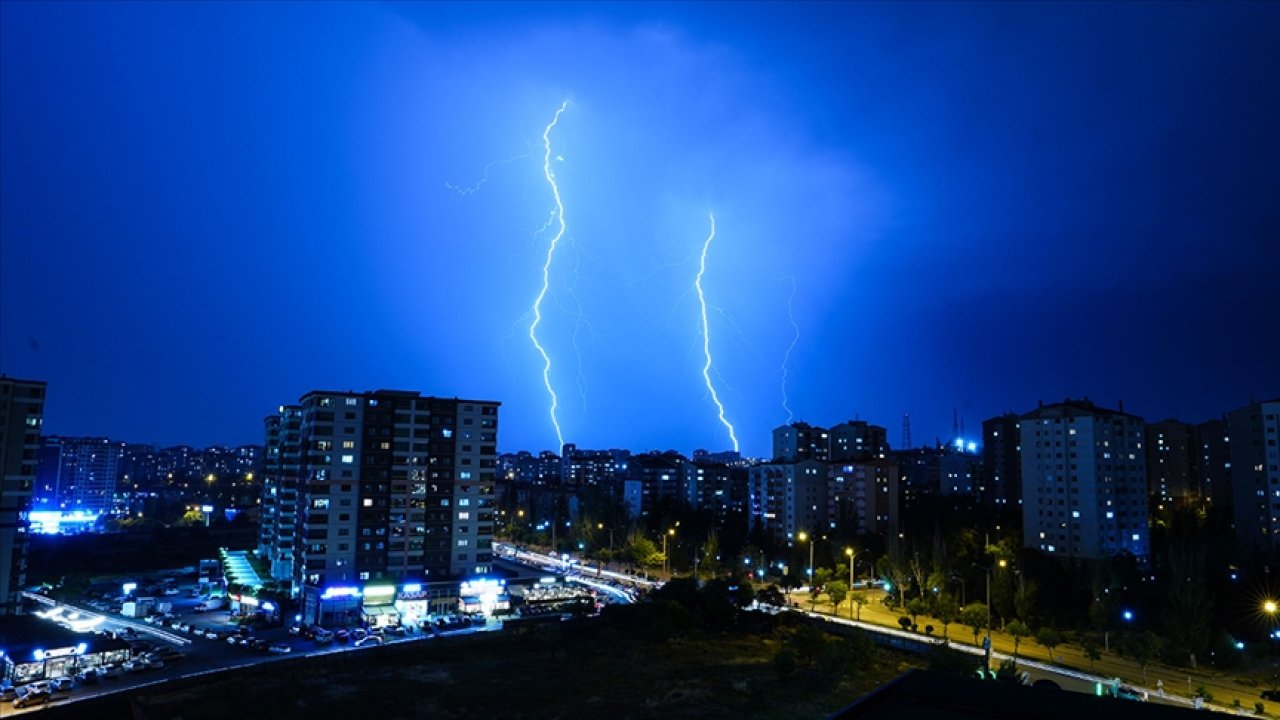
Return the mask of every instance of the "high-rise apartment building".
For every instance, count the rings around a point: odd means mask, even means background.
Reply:
[[[845,529],[860,534],[879,534],[889,538],[896,537],[899,531],[899,479],[897,462],[885,460],[874,460],[860,463],[832,463],[828,470],[828,526],[832,529]]]
[[[411,391],[381,390],[366,392],[312,391],[298,403],[300,463],[298,468],[297,537],[292,562],[295,584],[301,589],[303,622],[324,624],[351,622],[377,605],[377,613],[388,612],[394,598],[419,594],[423,584],[487,574],[492,566],[499,403],[423,396]],[[276,474],[287,479],[288,424],[267,419],[268,463],[272,445],[281,447]],[[283,503],[276,511],[277,529],[287,525]]]
[[[778,542],[790,543],[799,532],[815,533],[828,526],[828,472],[826,463],[815,460],[802,460],[795,462],[772,462],[755,465],[748,469],[748,510],[752,524],[760,526]]]
[[[0,615],[17,615],[21,609],[21,589],[25,582],[26,558],[28,542],[27,512],[35,482],[46,389],[46,383],[42,381],[21,380],[0,376]]]
[[[1020,417],[1013,412],[983,421],[982,476],[978,495],[984,503],[997,505],[1016,504],[1021,501],[1021,447],[1019,443]]]
[[[1171,418],[1146,425],[1145,444],[1148,478],[1148,491],[1154,503],[1186,502],[1196,497],[1197,491],[1195,474],[1197,445],[1196,427]]]
[[[118,480],[122,473],[125,444],[102,437],[68,437],[50,436],[42,439],[35,504],[39,509],[100,514],[111,510]]]
[[[1128,552],[1143,561],[1149,556],[1147,481],[1142,418],[1116,410],[1102,409],[1087,400],[1070,400],[1043,406],[1020,417],[1020,441],[1022,461],[1024,544],[1061,557],[1090,560]]]
[[[270,573],[273,580],[292,582],[295,576],[294,561],[297,550],[298,506],[302,468],[302,408],[297,405],[281,405],[277,413],[264,418],[265,437],[259,535],[259,557],[270,563]]]
[[[1273,553],[1280,550],[1280,398],[1270,401],[1253,403],[1228,413],[1227,422],[1230,450],[1231,482],[1237,536],[1243,548]]]
[[[829,459],[830,447],[830,437],[827,429],[813,426],[803,422],[796,422],[789,425],[779,427],[773,430],[773,461],[794,462],[804,460],[812,460],[825,461]]]
[[[1201,423],[1196,426],[1196,442],[1195,473],[1199,496],[1208,503],[1228,511],[1232,509],[1230,439],[1225,419],[1217,419]]]
[[[833,462],[865,461],[885,458],[889,450],[886,428],[860,420],[851,420],[831,427],[828,433],[828,458]]]

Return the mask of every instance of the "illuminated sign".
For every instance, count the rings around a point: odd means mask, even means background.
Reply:
[[[234,596],[232,597],[242,604],[256,607],[259,604],[257,598],[250,596]]]
[[[136,590],[137,586],[137,582],[130,582],[122,584],[122,594],[126,596],[130,595]]]
[[[409,593],[417,593],[422,591],[422,585],[418,583],[412,583],[410,584],[406,584],[402,586],[402,592]]]
[[[388,585],[386,586],[366,586],[364,590],[364,595],[367,597],[381,597],[395,595],[395,587]]]
[[[475,580],[462,582],[459,587],[459,594],[465,596],[473,596],[501,592],[504,587],[504,581],[493,579],[480,578]]]
[[[325,590],[321,597],[322,600],[344,597],[360,597],[361,595],[359,588],[353,587],[330,587]]]
[[[76,646],[55,649],[46,651],[41,649],[36,649],[33,654],[35,660],[40,661],[83,654],[87,649],[87,644],[81,643]]]

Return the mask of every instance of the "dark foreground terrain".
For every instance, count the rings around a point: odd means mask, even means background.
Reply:
[[[796,618],[753,613],[705,614],[674,601],[613,608],[604,618],[539,624],[497,633],[435,639],[281,662],[143,689],[110,700],[48,708],[45,716],[179,720],[242,718],[608,718],[822,718],[908,668],[923,664],[918,658],[875,648],[864,636],[837,637]]]

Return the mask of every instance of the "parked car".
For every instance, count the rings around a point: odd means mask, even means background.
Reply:
[[[51,680],[50,685],[51,691],[71,691],[75,686],[75,681],[70,677],[66,677],[65,676]]]
[[[157,657],[150,657],[145,660],[145,665],[146,669],[159,669],[163,668],[165,664],[164,660]]]
[[[290,653],[292,649],[290,645],[283,643],[277,643],[269,646],[268,651],[274,654],[285,654]]]
[[[339,641],[346,642],[350,637],[350,631],[345,628],[341,628],[335,631],[335,638]]]
[[[20,695],[11,702],[14,708],[24,708],[48,703],[51,699],[51,695],[46,691],[31,691]]]
[[[381,645],[385,643],[385,640],[383,636],[376,634],[369,634],[357,640],[354,644],[355,647],[361,647],[365,645],[372,644]]]
[[[18,693],[15,687],[7,683],[0,686],[0,701],[10,701],[17,697]]]

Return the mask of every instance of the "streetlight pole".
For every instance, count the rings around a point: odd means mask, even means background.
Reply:
[[[850,559],[850,578],[849,582],[850,604],[850,619],[853,620],[853,610],[854,602],[852,594],[854,590],[855,578],[855,573],[854,568],[856,560],[856,549],[852,547],[846,549],[846,554]]]
[[[668,542],[667,544],[668,537],[674,536],[676,530],[672,529],[668,529],[667,533],[663,535],[664,574],[669,575],[669,559],[667,555],[668,547]]]

